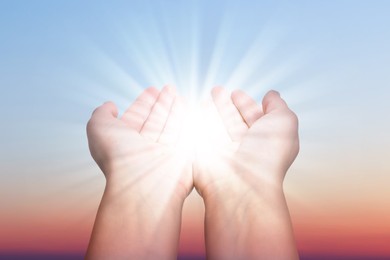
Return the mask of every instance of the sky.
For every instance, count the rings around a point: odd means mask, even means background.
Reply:
[[[114,101],[122,112],[148,85],[160,88],[168,84],[175,85],[182,95],[195,100],[207,99],[212,86],[221,85],[229,90],[242,89],[259,101],[269,89],[278,90],[294,112],[298,115],[301,146],[300,154],[286,176],[284,185],[301,259],[332,259],[390,257],[390,116],[390,1],[384,1],[210,1],[203,0],[95,1],[19,1],[3,0],[0,6],[0,258],[43,256],[63,256],[67,259],[81,259],[86,249],[96,212],[104,187],[104,177],[89,154],[85,126],[94,108],[108,100]],[[203,235],[203,204],[198,195],[191,194],[184,208],[180,253],[182,257],[204,256]]]

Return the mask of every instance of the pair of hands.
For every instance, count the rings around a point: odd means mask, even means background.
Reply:
[[[240,90],[234,91],[230,96],[224,88],[217,87],[212,90],[213,101],[228,135],[218,150],[223,152],[213,156],[214,161],[204,162],[196,159],[192,162],[183,157],[177,156],[175,149],[180,141],[184,122],[194,119],[188,118],[188,108],[182,98],[178,96],[174,88],[167,86],[160,92],[152,87],[146,89],[124,113],[121,118],[118,118],[118,110],[113,103],[107,102],[95,110],[88,124],[87,129],[90,150],[93,157],[105,175],[109,186],[119,182],[123,188],[131,188],[145,195],[157,192],[170,192],[180,200],[184,200],[194,186],[204,199],[217,191],[223,192],[234,187],[238,193],[239,185],[243,186],[242,192],[264,185],[281,186],[285,173],[295,158],[299,150],[297,118],[277,92],[271,91],[266,94],[261,105],[257,104],[253,99]],[[207,124],[203,128],[207,135]],[[202,158],[201,155],[194,158]],[[197,151],[201,153],[208,151]],[[160,168],[161,163],[164,167]]]
[[[204,200],[206,209],[205,228],[207,257],[213,259],[296,259],[297,255],[287,205],[284,198],[282,185],[285,174],[297,155],[299,148],[297,118],[277,92],[271,91],[265,94],[261,106],[242,91],[234,91],[231,95],[223,88],[217,87],[212,90],[212,101],[203,104],[201,113],[196,120],[182,97],[178,96],[174,88],[168,86],[159,91],[153,87],[146,89],[124,113],[119,119],[117,107],[109,101],[95,110],[87,126],[90,153],[105,175],[107,184],[98,212],[86,259],[175,259],[180,232],[181,212],[184,201],[194,186]],[[188,153],[188,144],[198,147],[195,153]]]

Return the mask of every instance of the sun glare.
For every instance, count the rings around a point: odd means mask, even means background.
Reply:
[[[194,103],[189,106],[188,116],[186,118],[183,123],[181,134],[177,146],[177,151],[180,157],[184,157],[194,159],[195,157],[199,160],[205,161],[209,160],[218,153],[217,148],[222,147],[230,142],[230,139],[217,110],[211,100],[210,100],[199,103]]]

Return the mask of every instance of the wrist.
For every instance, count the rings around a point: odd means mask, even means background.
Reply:
[[[206,203],[215,201],[219,201],[219,203],[224,203],[224,201],[230,201],[247,199],[248,200],[265,198],[271,196],[276,196],[283,195],[283,181],[276,178],[277,174],[263,171],[261,172],[255,173],[236,168],[233,170],[228,170],[231,172],[226,172],[218,179],[209,182],[200,189],[201,195]]]
[[[171,207],[182,207],[184,201],[188,194],[187,187],[189,185],[182,185],[179,181],[175,181],[177,178],[164,171],[166,169],[153,169],[153,166],[143,166],[144,170],[132,163],[117,164],[110,167],[110,171],[106,175],[106,186],[105,193],[109,194],[109,196],[129,201],[130,200],[134,202],[141,201],[146,204],[150,204],[154,207],[160,207],[160,205],[165,205]]]
[[[180,215],[184,202],[176,197],[172,196],[167,196],[161,193],[152,193],[148,195],[138,192],[131,190],[121,190],[114,188],[111,186],[106,186],[103,196],[113,210],[117,210],[123,212],[128,212],[123,215],[129,215],[129,213],[137,214],[139,216],[144,215],[150,217],[163,215],[168,216]]]
[[[98,230],[94,236],[96,241],[92,243],[95,248],[90,251],[99,251],[99,257],[93,256],[89,259],[105,259],[109,256],[113,257],[119,254],[123,254],[117,258],[151,259],[173,259],[176,252],[179,240],[181,215],[183,203],[174,196],[168,196],[161,191],[148,194],[138,189],[137,185],[131,185],[129,188],[126,184],[118,182],[119,179],[112,179],[108,178],[106,186],[95,223],[94,230]],[[155,241],[160,241],[156,245]]]
[[[282,186],[260,185],[245,189],[225,188],[224,192],[220,191],[214,193],[210,196],[204,198],[205,202],[205,213],[206,236],[207,248],[211,248],[208,253],[210,258],[221,259],[231,258],[240,259],[297,259],[294,239],[286,201],[283,192]],[[229,248],[229,253],[227,254],[226,248]]]
[[[268,207],[272,209],[272,205],[285,200],[283,189],[281,185],[259,183],[251,184],[233,184],[229,186],[219,187],[213,187],[213,191],[208,190],[203,197],[206,209],[208,212],[218,211],[222,209],[225,211],[234,211],[236,212],[242,210],[252,209],[256,210],[257,206]]]

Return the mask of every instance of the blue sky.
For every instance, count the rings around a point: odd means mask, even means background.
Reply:
[[[5,194],[0,200],[3,210],[10,210],[5,198],[11,198],[16,204],[30,194],[40,194],[47,197],[60,184],[75,189],[75,195],[86,196],[80,187],[94,179],[87,187],[94,194],[100,194],[102,178],[89,155],[84,127],[94,108],[107,100],[115,101],[122,111],[146,87],[153,85],[160,88],[166,84],[175,84],[183,95],[203,98],[214,85],[222,85],[230,89],[241,88],[259,100],[268,89],[278,89],[300,118],[302,152],[292,171],[297,172],[290,180],[292,193],[306,185],[314,188],[293,194],[303,201],[308,194],[315,194],[315,184],[320,180],[333,187],[348,186],[349,172],[355,172],[358,177],[357,185],[368,182],[373,186],[388,183],[390,133],[390,1],[264,1],[162,1],[0,1],[0,118],[0,187]],[[334,176],[341,168],[347,169],[346,176]],[[314,177],[310,171],[321,168],[320,174]],[[341,187],[335,194],[343,195]]]
[[[267,89],[274,88],[284,92],[285,96],[296,109],[306,110],[312,106],[325,109],[331,106],[347,106],[375,124],[383,120],[380,111],[389,109],[386,101],[389,96],[389,81],[390,37],[388,12],[390,7],[386,1],[299,1],[295,3],[270,1],[116,1],[112,4],[102,1],[1,1],[0,83],[2,93],[1,116],[7,123],[3,125],[2,146],[7,148],[18,147],[14,153],[2,152],[3,158],[27,149],[23,144],[17,145],[24,139],[30,145],[30,140],[50,139],[50,131],[57,123],[83,125],[94,107],[106,100],[116,101],[122,109],[145,87],[152,85],[161,87],[165,84],[176,84],[185,96],[207,92],[214,85],[246,89],[259,100]],[[357,120],[356,112],[346,115],[351,120]],[[52,124],[42,131],[40,123]],[[326,117],[320,121],[332,120]]]

